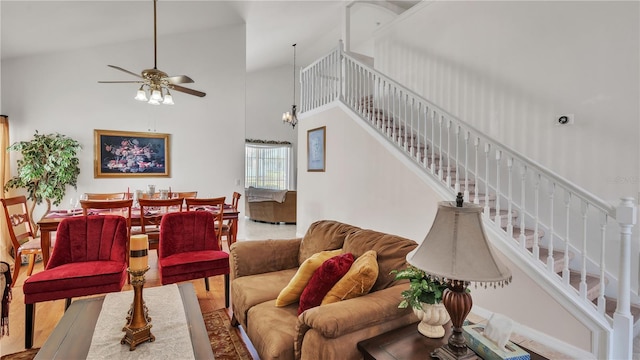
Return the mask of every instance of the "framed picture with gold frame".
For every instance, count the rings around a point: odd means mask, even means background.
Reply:
[[[94,178],[121,177],[170,177],[170,135],[161,133],[134,132],[122,131],[101,130],[95,129],[94,134]]]
[[[325,126],[313,129],[307,131],[307,171],[312,172],[325,172],[326,144],[326,128]]]

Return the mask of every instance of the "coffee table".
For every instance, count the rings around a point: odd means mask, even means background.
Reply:
[[[51,334],[35,357],[36,360],[53,359],[83,359],[87,357],[94,331],[104,300],[104,296],[73,301]],[[213,352],[192,282],[180,283],[178,287],[184,307],[194,353],[196,359],[214,359]]]

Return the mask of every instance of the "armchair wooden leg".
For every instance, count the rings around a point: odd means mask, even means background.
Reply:
[[[71,298],[67,298],[65,302],[65,313],[66,311],[69,307],[71,303],[72,298],[71,300]]]
[[[225,288],[225,308],[229,308],[230,304],[229,299],[230,279],[228,278],[230,278],[229,274],[225,274],[224,276]]]
[[[35,304],[25,304],[25,349],[29,349],[32,348],[34,337],[35,313]]]
[[[204,278],[206,291],[209,291],[210,289],[208,277],[206,277]]]

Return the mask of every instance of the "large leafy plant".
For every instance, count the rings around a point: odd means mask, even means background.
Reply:
[[[17,175],[10,179],[4,186],[5,191],[11,188],[25,188],[27,192],[27,199],[32,201],[30,209],[33,224],[33,211],[36,205],[45,201],[47,205],[47,213],[51,208],[51,204],[59,205],[65,196],[67,186],[77,187],[77,179],[80,172],[79,161],[77,154],[81,149],[80,143],[73,139],[61,134],[39,134],[37,129],[32,140],[17,142],[8,147],[7,151],[19,151],[23,157],[17,161]]]
[[[439,280],[434,277],[427,274],[423,271],[413,266],[409,266],[405,269],[401,270],[393,270],[391,274],[395,274],[395,280],[409,280],[409,288],[401,293],[403,299],[398,306],[400,308],[407,308],[409,305],[416,309],[422,309],[421,303],[436,304],[441,302],[444,291],[447,287],[446,283]]]

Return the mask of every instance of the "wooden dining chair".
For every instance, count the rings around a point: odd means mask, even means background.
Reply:
[[[172,197],[185,198],[196,198],[198,192],[196,191],[187,191],[185,192],[170,192],[168,196],[174,198]]]
[[[27,274],[28,278],[32,274],[37,255],[42,253],[40,238],[35,237],[29,214],[25,195],[10,198],[0,199],[3,205],[5,217],[12,245],[14,258],[14,270],[11,287],[15,285],[20,270],[22,259],[22,255],[28,256],[28,263]]]
[[[86,200],[122,200],[129,199],[129,197],[127,193],[121,192],[117,192],[115,193],[85,193],[86,197]]]
[[[234,226],[237,226],[237,219],[230,219],[221,227],[221,236],[225,236],[229,247],[236,241],[235,237]],[[238,212],[238,204],[241,197],[241,194],[235,191],[232,196],[232,200],[231,207],[234,211]]]
[[[80,204],[83,212],[83,216],[98,214],[104,214],[124,216],[127,226],[128,236],[131,236],[132,213],[132,209],[133,199],[120,199],[118,200],[80,200]],[[121,196],[124,196],[124,193],[120,193]]]
[[[182,212],[184,199],[183,198],[163,199],[146,199],[142,198],[138,200],[140,211],[140,228],[139,233],[148,235],[149,249],[158,249],[159,238],[160,234],[160,225],[163,214],[171,212]]]
[[[222,248],[222,231],[220,230],[224,225],[223,216],[224,218],[224,206],[226,197],[218,197],[216,198],[189,198],[185,199],[187,211],[196,211],[200,210],[209,212],[213,215],[216,232],[216,237],[220,248]]]

